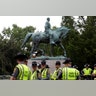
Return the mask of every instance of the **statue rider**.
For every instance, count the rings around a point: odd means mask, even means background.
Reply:
[[[47,20],[45,24],[45,32],[47,36],[47,38],[48,36],[50,40],[50,44],[55,44],[55,42],[53,40],[53,35],[48,32],[51,30],[50,18],[47,18]]]

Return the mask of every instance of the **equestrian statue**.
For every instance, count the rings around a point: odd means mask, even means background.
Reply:
[[[43,32],[39,31],[35,32],[30,32],[26,35],[24,40],[21,46],[23,49],[26,43],[26,41],[27,43],[29,39],[32,38],[32,48],[30,54],[31,56],[35,53],[41,52],[43,56],[45,54],[43,50],[39,48],[39,45],[42,43],[46,44],[50,44],[51,46],[50,53],[51,51],[51,56],[55,55],[53,54],[54,50],[54,46],[58,46],[62,48],[61,49],[65,52],[63,54],[66,58],[66,51],[61,41],[63,37],[64,39],[67,35],[70,29],[66,28],[68,27],[62,26],[59,28],[54,29],[56,30],[51,30],[50,19],[51,18],[47,18],[47,22],[45,24],[45,31]]]

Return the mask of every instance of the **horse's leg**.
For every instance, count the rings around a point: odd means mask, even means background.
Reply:
[[[54,45],[53,44],[49,45],[51,46],[51,50],[50,51],[52,57],[54,54]]]
[[[30,53],[31,55],[31,57],[33,53],[38,50],[39,43],[34,43]]]
[[[40,49],[42,57],[43,55],[44,57],[45,53],[43,49],[42,49]]]
[[[33,42],[32,47],[30,53],[30,55],[32,55],[34,51],[35,46]]]
[[[67,57],[66,51],[63,45],[62,44],[62,43],[59,44],[60,46],[64,51],[64,56]]]
[[[34,47],[34,51],[37,51],[39,48],[39,42],[36,42]]]

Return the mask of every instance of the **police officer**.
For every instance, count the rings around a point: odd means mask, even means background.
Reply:
[[[90,67],[89,69],[89,64],[85,64],[84,67],[86,68],[82,68],[84,69],[80,72],[82,73],[85,80],[91,80],[92,69]]]
[[[77,79],[79,75],[78,76],[78,71],[74,68],[71,67],[71,63],[72,63],[70,58],[68,58],[62,63],[65,64],[64,68],[62,70],[62,80],[77,80]]]
[[[55,66],[56,69],[52,75],[51,79],[54,80],[61,80],[60,75],[62,72],[61,65],[60,61],[56,61]]]
[[[10,79],[11,80],[30,80],[31,78],[31,71],[29,67],[28,67],[26,63],[26,59],[28,59],[26,55],[21,53],[19,53],[15,56],[16,62],[17,60],[18,65],[16,65],[16,68],[15,66],[14,71]]]
[[[43,60],[41,62],[41,79],[44,80],[50,80],[50,73],[49,68],[46,68],[46,62],[47,61]]]
[[[94,69],[92,75],[93,79],[96,80],[96,64],[94,64]]]
[[[32,63],[32,73],[31,80],[40,80],[41,78],[40,73],[37,69],[37,63],[38,62],[34,61]]]

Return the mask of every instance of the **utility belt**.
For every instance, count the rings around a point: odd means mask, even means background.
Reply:
[[[90,76],[92,75],[83,75],[86,77]]]
[[[90,78],[92,76],[90,75],[85,75],[82,77],[86,78]]]

